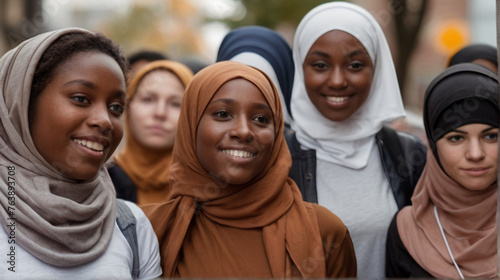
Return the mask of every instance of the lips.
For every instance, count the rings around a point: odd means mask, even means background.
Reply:
[[[463,169],[466,173],[472,176],[481,176],[488,172],[489,168],[466,168],[468,169]]]

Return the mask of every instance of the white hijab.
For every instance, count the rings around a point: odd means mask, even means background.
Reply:
[[[293,55],[295,66],[295,75],[291,103],[291,108],[294,119],[294,124],[292,128],[296,131],[298,141],[304,148],[316,150],[317,158],[329,162],[350,168],[359,169],[367,165],[370,152],[375,142],[375,134],[382,128],[384,124],[405,116],[404,109],[390,50],[382,30],[378,23],[372,15],[362,8],[353,4],[341,2],[333,2],[320,5],[313,9],[303,18],[298,27],[294,38]],[[302,64],[309,50],[316,40],[324,34],[333,30],[339,30],[349,33],[360,41],[371,57],[374,67],[374,75],[370,92],[366,102],[351,116],[342,122],[334,122],[324,117],[311,102],[306,91]]]

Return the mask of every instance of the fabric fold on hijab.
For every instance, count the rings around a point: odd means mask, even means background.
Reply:
[[[51,43],[64,34],[90,32],[83,29],[70,28],[42,34],[25,41],[4,55],[0,60],[0,78],[2,83],[0,98],[0,174],[2,182],[0,186],[0,203],[2,207],[0,214],[3,221],[15,217],[15,242],[42,261],[57,266],[73,266],[83,264],[95,259],[104,253],[111,239],[115,222],[115,194],[113,186],[106,169],[102,167],[94,181],[78,182],[64,176],[64,170],[60,171],[45,161],[35,147],[29,130],[28,109],[33,76],[39,60]],[[2,223],[4,229],[8,234],[11,230],[6,223]]]
[[[278,94],[271,81],[262,72],[238,62],[224,61],[213,64],[200,71],[188,86],[184,97],[170,172],[171,194],[172,201],[163,204],[144,206],[143,209],[150,219],[160,241],[163,264],[164,277],[173,277],[176,273],[179,256],[189,226],[193,219],[207,219],[211,221],[204,224],[206,228],[200,230],[202,236],[208,238],[219,229],[213,228],[213,222],[234,228],[245,229],[262,228],[265,248],[273,276],[280,279],[290,274],[290,264],[295,263],[303,277],[325,277],[324,257],[315,269],[308,268],[303,260],[314,256],[322,246],[316,214],[305,206],[297,186],[287,175],[291,164],[291,157],[283,136],[284,130],[281,108]],[[212,98],[221,86],[228,81],[240,78],[251,82],[263,93],[273,112],[276,135],[273,151],[263,171],[243,187],[231,187],[218,185],[199,163],[196,154],[196,137],[197,127],[204,111]],[[236,260],[224,259],[228,267],[232,267]],[[206,246],[219,246],[216,244],[206,244]],[[240,236],[229,236],[236,239]]]
[[[130,131],[129,126],[129,114],[125,114],[125,118],[126,140],[124,148],[115,158],[115,162],[121,167],[132,181],[137,189],[138,200],[138,204],[144,204],[157,201],[157,195],[164,195],[166,200],[168,193],[168,185],[169,167],[172,157],[172,147],[161,151],[149,149],[141,145]],[[139,70],[128,86],[127,91],[127,98],[129,101],[133,99],[136,93],[138,86],[145,76],[154,71],[160,70],[165,71],[169,71],[176,75],[183,85],[187,87],[193,76],[192,71],[185,65],[174,61],[164,60],[160,60],[148,64]]]
[[[304,148],[316,150],[317,158],[329,162],[355,169],[364,168],[367,164],[370,152],[375,143],[374,135],[381,129],[384,124],[405,116],[403,104],[391,53],[383,32],[381,28],[373,16],[363,9],[353,4],[341,2],[333,2],[320,5],[310,11],[301,21],[296,32],[293,45],[293,56],[295,67],[295,73],[291,104],[291,108],[295,123],[292,127],[296,132],[297,139]],[[369,54],[374,66],[374,74],[370,92],[366,101],[352,116],[341,122],[334,122],[324,117],[309,99],[305,86],[304,75],[302,65],[309,50],[316,40],[324,34],[333,30],[340,30],[350,34],[359,40]]]
[[[268,75],[271,79],[279,92],[285,120],[285,124],[291,124],[293,121],[291,114],[290,104],[294,74],[294,66],[291,47],[288,43],[280,34],[273,30],[260,26],[245,26],[233,30],[224,37],[219,48],[216,61],[230,60],[240,62],[255,67]]]
[[[496,182],[484,190],[471,191],[457,183],[444,172],[437,159],[437,152],[434,148],[432,153],[427,153],[427,163],[412,197],[412,206],[408,206],[402,209],[397,217],[397,225],[399,234],[404,245],[410,254],[420,266],[437,278],[460,278],[449,254],[437,223],[434,213],[434,205],[436,206],[438,215],[451,250],[456,261],[465,277],[477,277],[488,278],[496,276],[497,246],[497,230],[496,219],[497,197],[497,186]],[[472,98],[480,98],[495,105],[498,115],[498,83],[494,73],[478,65],[468,63],[450,67],[435,79],[428,88],[426,92],[424,108],[424,123],[431,147],[435,147],[435,143],[439,140],[432,128],[445,109],[463,99]],[[490,85],[487,90],[478,90],[486,85]],[[489,119],[480,123],[489,124]],[[482,81],[482,86],[478,86],[478,81]],[[465,124],[458,123],[457,127]],[[496,121],[498,126],[498,116]]]

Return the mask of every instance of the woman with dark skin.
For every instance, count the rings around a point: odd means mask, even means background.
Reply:
[[[143,209],[151,221],[160,242],[163,272],[163,277],[200,278],[323,278],[356,276],[356,261],[349,233],[341,221],[327,209],[318,205],[304,202],[296,185],[287,175],[292,161],[283,136],[284,126],[279,96],[270,79],[257,69],[237,62],[223,61],[207,67],[196,74],[186,90],[182,106],[170,173],[171,201],[162,204],[146,205]]]
[[[126,103],[125,92],[127,64],[118,46],[106,37],[86,30],[73,28],[48,32],[27,40],[3,56],[0,61],[0,81],[1,85],[0,106],[1,116],[0,137],[0,175],[2,179],[0,186],[1,218],[16,221],[9,226],[3,222],[3,229],[0,233],[0,252],[12,253],[10,269],[1,275],[11,278],[49,278],[53,279],[82,278],[132,279],[134,255],[115,219],[115,192],[104,165],[118,145],[123,134],[121,117]],[[142,211],[131,203],[125,203],[137,221],[138,255],[140,261],[137,278],[146,279],[155,278],[160,274],[158,245],[150,224]]]
[[[390,50],[383,32],[375,18],[365,9],[350,3],[336,1],[317,6],[302,19],[295,34],[293,52],[295,74],[291,102],[291,110],[294,120],[292,128],[295,132],[286,135],[293,162],[289,176],[296,182],[306,201],[318,203],[338,215],[347,226],[352,237],[358,263],[358,278],[384,279],[385,244],[388,225],[396,212],[409,203],[412,192],[425,163],[426,146],[416,136],[404,133],[397,133],[388,126],[393,121],[404,116],[404,109]]]

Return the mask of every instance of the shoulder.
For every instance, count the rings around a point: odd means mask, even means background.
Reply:
[[[347,228],[339,217],[332,212],[326,208],[322,206],[315,203],[307,203],[313,208],[315,212],[317,217],[321,235],[323,240],[334,237],[337,240],[343,240],[348,236],[348,232]]]
[[[417,136],[413,134],[405,132],[399,131],[393,130],[395,129],[385,126],[377,133],[377,138],[387,143],[392,144],[391,142],[398,141],[401,148],[406,152],[413,150],[426,151],[427,148],[424,142]],[[388,147],[392,147],[390,144]]]

